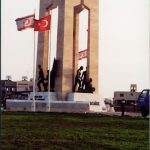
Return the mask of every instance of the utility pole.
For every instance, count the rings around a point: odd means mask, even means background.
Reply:
[[[2,90],[1,77],[1,39],[0,42],[0,131],[2,127],[1,113],[1,109],[2,95]],[[0,34],[1,32],[1,10],[0,12]],[[0,141],[0,150],[1,148],[2,143]],[[0,2],[0,9],[1,7],[1,0]],[[0,140],[1,138],[2,139],[1,134],[0,135]],[[1,38],[1,33],[0,35],[0,40]],[[2,141],[2,140],[1,140],[1,141]]]
[[[2,91],[1,78],[1,39],[0,41],[0,101],[2,98]],[[1,32],[1,11],[0,13],[0,34]],[[1,7],[1,0],[0,2],[0,9]],[[1,38],[1,33],[0,35],[0,40]]]

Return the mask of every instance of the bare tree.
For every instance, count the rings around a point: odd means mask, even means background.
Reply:
[[[33,78],[30,78],[30,82],[34,81],[33,80]]]
[[[25,81],[27,81],[28,77],[26,76],[22,76],[22,80]]]
[[[11,75],[7,75],[6,78],[6,80],[11,80],[12,79]]]

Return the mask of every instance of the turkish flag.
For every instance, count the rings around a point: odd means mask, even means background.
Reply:
[[[51,15],[47,16],[43,18],[42,18],[39,20],[34,20],[34,31],[41,31],[50,30],[50,26],[51,16],[49,16]]]

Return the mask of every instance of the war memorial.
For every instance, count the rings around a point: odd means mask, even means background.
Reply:
[[[7,110],[24,111],[41,111],[64,112],[99,112],[106,111],[104,101],[100,98],[99,87],[98,85],[99,81],[98,67],[99,63],[99,53],[98,40],[99,28],[98,30],[99,22],[99,0],[45,0],[41,0],[40,3],[39,18],[46,16],[51,15],[52,10],[58,8],[58,18],[56,58],[54,59],[52,68],[49,72],[50,50],[50,42],[51,34],[50,30],[44,31],[38,33],[38,43],[37,50],[36,67],[35,90],[29,95],[28,100],[7,100]],[[88,13],[87,32],[87,48],[82,55],[86,55],[87,62],[86,66],[86,70],[83,71],[83,66],[79,66],[79,14],[85,9]],[[47,85],[46,83],[42,85],[43,81],[39,81],[39,72],[41,68],[43,73],[44,78],[47,78]],[[82,72],[83,77],[80,81],[79,77],[81,77]]]

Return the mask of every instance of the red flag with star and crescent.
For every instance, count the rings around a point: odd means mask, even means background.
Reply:
[[[15,20],[16,22],[18,31],[20,31],[24,30],[28,28],[33,28],[34,21],[35,15],[33,15],[35,14],[31,15],[19,18]]]
[[[35,20],[34,18],[34,26],[33,24],[34,28],[34,31],[41,31],[50,30],[50,28],[51,16],[50,15],[45,17],[40,19],[41,20]]]

